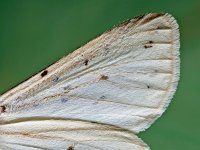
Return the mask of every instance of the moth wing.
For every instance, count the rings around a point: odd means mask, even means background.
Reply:
[[[59,149],[68,150],[123,150],[128,149],[141,150],[149,150],[148,146],[141,141],[138,137],[131,133],[125,130],[118,128],[105,125],[101,125],[93,123],[81,121],[63,120],[42,120],[38,121],[29,121],[12,124],[3,125],[0,129],[8,132],[5,134],[1,142],[3,142],[6,150],[7,148],[21,150],[33,150],[46,149],[50,150],[55,149],[55,150]],[[19,134],[16,136],[17,133],[21,133]]]
[[[1,114],[1,119],[4,124],[10,124],[18,122],[24,122],[28,120],[33,120],[37,121],[41,119],[52,120],[62,119],[73,120],[79,120],[93,122],[110,125],[131,131],[137,133],[146,129],[163,113],[171,100],[177,86],[179,75],[179,37],[178,26],[174,18],[168,14],[148,14],[134,19],[133,19],[103,34],[56,63],[17,87],[1,96],[0,99],[1,104],[7,106],[6,113]]]

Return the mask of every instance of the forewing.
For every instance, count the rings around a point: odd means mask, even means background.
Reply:
[[[168,105],[176,89],[179,76],[179,37],[178,26],[174,18],[168,14],[149,14],[130,20],[98,37],[48,68],[17,87],[1,96],[0,99],[1,105],[6,106],[6,112],[1,114],[1,124],[8,124],[21,120],[31,120],[39,118],[47,118],[50,120],[62,119],[79,120],[111,125],[137,133],[149,127],[164,111]]]

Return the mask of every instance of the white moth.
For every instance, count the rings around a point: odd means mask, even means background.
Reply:
[[[153,13],[132,19],[105,33],[72,53],[13,89],[7,92],[0,97],[0,149],[3,150],[95,150],[148,150],[151,148],[135,135],[148,128],[164,112],[175,92],[179,77],[179,35],[178,26],[174,18],[168,14],[160,14]]]

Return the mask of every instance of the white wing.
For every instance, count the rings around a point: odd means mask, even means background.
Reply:
[[[128,132],[117,132],[115,136],[115,128],[119,128],[122,130],[128,130],[134,133],[137,133],[146,129],[162,114],[168,105],[176,89],[179,76],[179,37],[178,26],[174,18],[168,14],[148,14],[141,17],[135,18],[105,33],[74,52],[15,88],[0,97],[0,103],[2,107],[1,122],[0,135],[4,146],[11,147],[13,144],[18,145],[18,149],[24,146],[32,148],[62,149],[66,149],[66,145],[74,143],[79,143],[75,149],[90,149],[83,146],[88,144],[98,148],[95,149],[117,149],[121,150],[133,145],[132,149],[142,149],[147,146],[144,143],[142,147],[134,148],[143,143],[134,135]],[[72,132],[69,128],[68,123],[75,123],[79,120],[80,126],[86,124],[86,130],[82,131]],[[51,130],[44,135],[51,138],[46,141],[38,141],[41,133],[41,136],[45,130]],[[18,140],[14,138],[19,136],[24,129],[27,133],[31,132],[34,136],[23,135],[23,137]],[[57,132],[56,129],[61,129],[57,122],[67,125],[61,132]],[[103,132],[95,129],[102,128],[106,125],[110,127]],[[78,135],[89,140],[81,145],[82,140]],[[96,126],[90,131],[87,125]],[[68,135],[73,136],[73,142],[70,141]],[[64,139],[61,143],[57,138],[60,137]],[[120,141],[125,141],[124,144],[119,144]],[[53,129],[49,126],[56,126]],[[1,131],[9,131],[9,133]],[[39,143],[39,147],[35,146]],[[62,120],[67,121],[62,123]],[[27,130],[26,126],[30,127]],[[17,133],[13,135],[10,133]],[[27,138],[35,139],[31,140]]]
[[[10,148],[22,150],[27,149],[33,150],[44,149],[53,149],[57,150],[62,149],[69,150],[73,149],[78,150],[123,150],[127,149],[140,150],[148,150],[148,147],[139,139],[133,134],[125,130],[118,128],[105,125],[100,125],[93,123],[85,122],[81,121],[61,120],[42,120],[38,121],[24,121],[19,123],[15,123],[4,125],[3,124],[1,128],[1,132],[4,136],[2,139],[1,143],[5,143],[4,144],[5,149]]]

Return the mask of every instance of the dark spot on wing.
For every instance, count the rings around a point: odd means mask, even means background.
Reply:
[[[106,75],[101,75],[100,80],[107,80],[109,77]]]
[[[105,99],[106,98],[103,94],[100,98],[101,99]]]
[[[85,66],[87,66],[89,61],[87,58],[84,62]]]
[[[151,44],[155,43],[152,41],[147,42],[150,44]]]
[[[59,79],[59,77],[55,77],[53,80],[53,82],[57,82]]]
[[[146,44],[145,43],[144,48],[150,48],[154,46],[150,45]]]
[[[6,110],[6,106],[0,106],[0,113],[4,113]]]
[[[75,150],[73,146],[71,146],[66,149],[68,150]]]
[[[65,90],[71,90],[71,86],[70,85],[68,85],[62,88]]]
[[[67,102],[69,100],[66,98],[62,98],[61,101],[63,103]]]
[[[148,84],[147,86],[148,90],[150,87]]]
[[[100,98],[101,99],[105,99],[106,98],[103,94]]]
[[[43,77],[47,75],[48,74],[48,70],[44,70],[41,74],[41,77]]]

